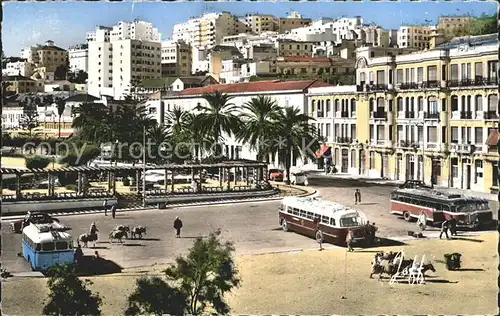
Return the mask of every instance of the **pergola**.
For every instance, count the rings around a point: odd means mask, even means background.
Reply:
[[[3,177],[6,175],[15,175],[16,179],[16,197],[21,197],[21,187],[20,180],[23,175],[30,174],[46,174],[48,177],[48,196],[55,196],[55,179],[58,174],[65,173],[77,173],[78,177],[76,195],[86,196],[88,192],[83,180],[85,176],[91,173],[107,173],[108,183],[108,193],[116,195],[116,177],[119,172],[125,171],[131,173],[135,173],[136,178],[134,191],[142,192],[140,177],[144,171],[157,170],[165,170],[164,190],[167,191],[170,176],[171,192],[174,192],[174,177],[182,172],[191,174],[193,180],[197,174],[201,179],[203,170],[217,168],[220,187],[223,187],[225,177],[227,180],[227,190],[230,190],[231,171],[235,173],[234,180],[235,185],[237,180],[237,174],[241,172],[242,178],[246,180],[246,184],[249,185],[251,174],[258,181],[267,181],[267,163],[248,160],[234,160],[215,164],[170,164],[162,165],[110,166],[97,167],[87,166],[65,167],[50,169],[31,169],[1,168],[0,173]]]

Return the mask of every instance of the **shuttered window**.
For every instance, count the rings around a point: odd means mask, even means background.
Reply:
[[[476,78],[481,77],[483,77],[483,67],[482,62],[476,62],[475,65],[475,76]]]
[[[428,74],[428,81],[437,81],[437,67],[435,66],[428,66],[427,70]]]
[[[385,84],[385,71],[381,70],[379,71],[377,71],[377,84]]]
[[[437,143],[437,127],[433,126],[429,126],[427,129],[427,134],[428,142],[433,143]]]
[[[476,95],[475,98],[476,111],[483,111],[483,104],[482,106],[483,97],[480,95]]]
[[[459,132],[458,127],[451,127],[451,142],[454,143],[458,143],[459,137]]]
[[[403,71],[402,69],[398,69],[397,71],[396,80],[396,84],[400,84],[403,83]]]
[[[488,96],[488,112],[497,112],[498,108],[498,96],[495,94],[493,94]]]
[[[422,83],[424,80],[424,68],[422,67],[418,67],[417,70],[417,83]]]
[[[456,81],[459,80],[458,68],[458,64],[455,64],[451,65],[451,79],[452,81]]]

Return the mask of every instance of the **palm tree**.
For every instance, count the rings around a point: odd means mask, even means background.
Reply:
[[[55,102],[57,107],[58,119],[58,125],[59,139],[61,136],[61,118],[63,114],[65,109],[66,103],[63,98],[57,98]]]
[[[285,107],[281,113],[278,123],[277,129],[278,141],[273,142],[273,152],[278,153],[278,156],[281,162],[285,164],[286,174],[286,183],[290,185],[290,177],[291,157],[305,156],[313,158],[315,155],[315,151],[319,146],[319,136],[314,126],[309,123],[313,118],[301,113],[299,109],[291,107]]]
[[[202,112],[198,115],[197,120],[200,125],[202,133],[215,141],[215,155],[219,156],[221,150],[220,143],[223,139],[222,135],[225,133],[230,135],[236,133],[238,129],[240,120],[236,115],[236,106],[232,103],[230,103],[231,97],[218,91],[214,93],[208,94],[204,94],[203,98],[208,102],[208,106],[203,106],[199,105],[196,109]]]
[[[165,151],[164,145],[170,140],[170,134],[168,129],[164,124],[160,124],[156,123],[147,130],[147,135],[148,139],[152,142],[151,151],[148,156],[148,160],[158,164],[166,162],[166,159],[162,155]]]
[[[185,122],[184,121],[188,113],[178,106],[175,105],[172,110],[167,112],[165,120],[166,122],[166,126],[170,131],[173,135],[179,132],[184,126],[183,126]]]
[[[281,109],[276,102],[267,96],[261,95],[253,98],[243,106],[241,116],[245,128],[238,131],[237,136],[238,141],[249,144],[253,149],[257,150],[258,158],[260,160],[265,158],[267,162],[269,155],[269,144],[272,140],[271,137],[276,134],[279,125],[278,120],[280,117]]]
[[[107,111],[93,103],[83,103],[79,107],[74,108],[75,116],[76,116],[73,121],[72,127],[79,130],[79,133],[83,141],[84,140],[93,141],[97,143],[104,141],[107,135],[105,131],[107,130],[105,122]]]

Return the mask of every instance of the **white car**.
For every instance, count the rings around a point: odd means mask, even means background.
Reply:
[[[306,173],[303,171],[291,171],[290,182],[291,184],[296,185],[302,185],[306,186],[308,185],[308,181]]]

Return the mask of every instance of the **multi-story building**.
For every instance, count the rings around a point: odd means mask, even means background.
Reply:
[[[368,25],[370,26],[365,26],[361,28],[358,32],[359,36],[358,40],[364,43],[379,47],[390,47],[391,41],[391,32],[382,28],[378,26],[372,25]]]
[[[446,36],[452,35],[455,32],[459,30],[467,30],[471,27],[472,23],[472,16],[441,16],[437,25],[436,26],[437,30],[442,34]]]
[[[98,96],[106,95],[121,99],[132,93],[135,86],[143,79],[153,79],[161,77],[161,44],[155,28],[145,27],[151,23],[136,21],[132,23],[121,22],[117,27],[97,27],[95,31],[87,34],[89,49],[89,57],[88,90],[90,94]],[[142,27],[134,31],[134,25]]]
[[[6,85],[6,93],[9,94],[30,93],[39,92],[43,92],[44,88],[43,86],[43,82],[38,82],[30,78],[19,75],[13,75],[11,76],[2,76],[2,80]]]
[[[291,12],[290,15],[284,18],[279,18],[278,20],[277,31],[280,33],[284,33],[293,29],[305,26],[307,26],[312,23],[312,20],[308,18],[304,18],[297,12]]]
[[[191,19],[183,23],[174,25],[172,39],[175,41],[181,40],[196,47],[211,47],[221,43],[223,37],[230,35],[236,35],[241,28],[239,24],[242,23],[234,16],[228,12],[224,12],[220,13],[207,13],[198,18]]]
[[[315,112],[319,104],[326,109],[340,109],[340,115],[335,115],[331,123],[332,133],[328,143],[333,148],[334,162],[344,172],[401,180],[418,179],[445,186],[488,192],[498,189],[497,184],[498,174],[497,170],[498,158],[496,147],[499,136],[496,130],[498,122],[498,40],[496,34],[483,36],[456,39],[435,49],[408,54],[378,57],[360,57],[356,63],[357,73],[357,86],[352,88],[349,93],[311,91],[309,98],[309,112]],[[344,120],[355,118],[356,127],[334,126],[338,124],[350,124]]]
[[[25,77],[31,77],[31,76],[33,72],[33,68],[31,63],[25,60],[26,61],[9,62],[6,64],[6,68],[2,70],[2,75],[12,76],[19,75]]]
[[[433,27],[429,26],[420,26],[415,25],[411,26],[401,26],[398,31],[398,39],[397,43],[398,47],[403,48],[417,48],[421,50],[429,48],[429,42]]]
[[[54,42],[49,40],[44,45],[37,48],[38,60],[35,64],[37,68],[45,68],[46,72],[54,72],[59,66],[68,64],[68,53],[66,50],[54,45]]]
[[[291,56],[306,57],[312,57],[313,53],[313,48],[314,42],[301,42],[292,40],[284,39],[276,41],[277,55],[281,57]]]
[[[192,69],[192,65],[191,46],[181,40],[177,41],[166,41],[162,42],[161,47],[161,61],[162,75],[163,77],[172,76],[187,76],[191,75]]]
[[[81,45],[76,45],[72,47],[70,47],[68,54],[69,55],[69,59],[70,71],[75,72],[81,71],[88,72],[88,58],[89,60],[88,51],[88,44],[79,44]]]
[[[278,57],[276,65],[277,73],[292,75],[306,75],[315,77],[322,73],[325,74],[339,74],[354,75],[355,71],[355,59],[329,58],[296,57]]]
[[[245,26],[245,33],[260,34],[264,32],[275,32],[278,28],[278,19],[274,16],[270,15],[258,14],[246,14],[242,21]]]

